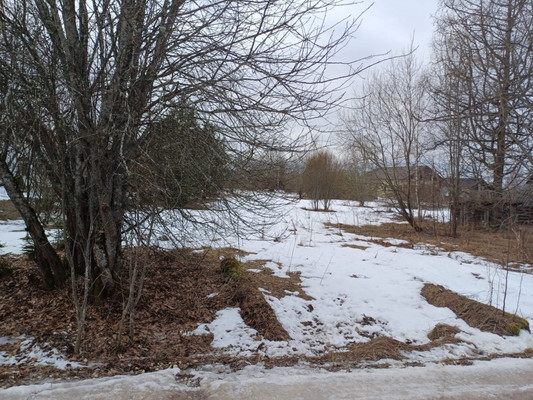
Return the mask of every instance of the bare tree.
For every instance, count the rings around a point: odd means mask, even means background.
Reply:
[[[358,201],[360,206],[364,206],[366,201],[375,200],[377,197],[377,189],[374,181],[370,173],[373,168],[365,159],[363,155],[353,147],[346,150],[345,155],[346,159],[343,163],[341,172],[342,178],[341,190],[345,193],[345,198]]]
[[[247,190],[269,191],[274,192],[286,189],[288,166],[292,158],[302,157],[305,152],[301,153],[297,152],[278,151],[270,149],[260,149],[244,159],[241,159],[235,162],[230,181],[231,187]]]
[[[340,165],[338,161],[332,153],[328,151],[320,151],[310,156],[307,161],[305,169],[302,176],[303,190],[312,201],[314,210],[319,210],[321,207],[325,212],[330,209],[331,202],[335,197],[338,190],[337,186],[339,182],[340,170]]]
[[[403,58],[393,60],[384,68],[372,75],[362,88],[362,94],[355,104],[353,110],[346,119],[347,131],[343,138],[344,143],[362,156],[374,169],[373,173],[376,184],[383,184],[394,200],[402,217],[417,231],[421,229],[413,211],[415,207],[419,207],[418,192],[420,171],[419,167],[423,151],[422,147],[424,131],[424,114],[427,108],[427,87],[420,63],[412,52]]]
[[[66,257],[68,261],[73,292],[77,286],[76,276],[83,276],[85,288],[78,317],[81,330],[88,293],[101,299],[115,291],[117,278],[123,266],[122,246],[128,200],[135,177],[132,168],[148,150],[158,130],[149,128],[163,119],[184,100],[196,111],[199,123],[215,125],[233,161],[250,159],[257,148],[293,151],[300,142],[285,132],[290,121],[312,130],[312,119],[321,117],[341,100],[340,89],[363,68],[361,61],[341,62],[333,58],[358,28],[360,14],[329,25],[326,18],[338,3],[333,0],[278,2],[263,0],[251,2],[214,1],[210,2],[186,2],[182,0],[127,0],[119,1],[32,0],[23,2],[7,1],[0,3],[0,74],[2,161],[0,170],[8,192],[21,213],[36,244],[44,253],[37,261],[48,286],[62,286],[66,274],[60,261],[47,241],[41,221],[25,204],[20,187],[10,184],[18,163],[30,145],[36,156],[33,161],[50,185],[64,217]],[[332,79],[327,68],[344,66],[345,73]],[[349,8],[358,3],[341,4]]]
[[[461,183],[463,178],[472,177],[474,172],[470,165],[467,149],[468,133],[469,128],[467,106],[469,102],[465,79],[467,65],[463,62],[464,56],[462,47],[458,45],[456,37],[447,33],[446,25],[437,24],[437,33],[434,38],[433,47],[433,54],[434,60],[430,82],[430,94],[432,102],[434,135],[432,137],[435,148],[444,149],[443,156],[447,159],[443,162],[447,177],[446,186],[446,194],[450,211],[450,235],[456,238],[459,222],[463,188]]]
[[[533,145],[531,127],[532,108],[531,103],[531,91],[533,72],[533,22],[531,18],[533,11],[533,4],[526,0],[485,0],[481,1],[461,0],[442,0],[437,18],[438,34],[443,45],[448,47],[445,63],[462,72],[455,77],[460,80],[461,92],[456,94],[457,111],[462,117],[466,116],[469,126],[465,131],[468,135],[468,155],[479,168],[478,175],[488,182],[488,187],[491,191],[493,205],[492,222],[499,225],[502,221],[504,192],[518,183],[517,178],[526,176],[531,167]]]
[[[357,19],[347,19],[332,27],[322,21],[336,3],[327,1],[279,3],[268,1],[242,3],[219,1],[202,4],[173,1],[76,2],[35,0],[28,2],[4,2],[1,8],[2,40],[1,47],[2,77],[5,82],[4,103],[8,105],[7,113],[17,107],[18,117],[33,128],[24,136],[40,150],[39,162],[44,164],[51,183],[62,202],[66,219],[68,248],[77,269],[84,265],[84,256],[93,270],[93,278],[100,281],[103,292],[112,290],[115,274],[120,265],[121,230],[132,162],[149,142],[154,131],[146,127],[180,99],[185,99],[198,110],[199,118],[212,121],[219,126],[230,148],[236,152],[245,152],[254,147],[290,148],[289,141],[282,141],[280,134],[291,117],[305,119],[323,114],[335,101],[335,84],[325,74],[330,58],[350,37],[357,26]],[[13,132],[10,138],[10,153],[20,150],[21,137]],[[346,74],[336,82],[341,82],[357,72],[348,64]],[[20,123],[10,120],[10,128]]]
[[[45,232],[44,223],[38,210],[29,198],[25,196],[27,183],[23,169],[24,160],[30,160],[35,154],[33,147],[26,138],[34,133],[32,123],[24,120],[24,114],[8,108],[6,102],[1,102],[0,107],[0,179],[11,200],[26,223],[27,230],[33,241],[34,247],[34,256],[42,276],[42,280],[45,286],[50,288],[63,285],[66,275],[62,261],[50,243]],[[20,145],[16,152],[10,144],[10,134],[19,136]],[[5,80],[6,85],[0,84],[0,96],[4,98],[8,86]]]

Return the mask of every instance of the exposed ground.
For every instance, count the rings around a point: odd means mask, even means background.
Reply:
[[[243,266],[255,272],[246,271],[243,279],[235,281],[220,271],[220,257],[228,257],[238,253],[235,249],[211,250],[200,252],[186,250],[164,253],[154,252],[150,255],[151,265],[147,273],[145,291],[136,309],[134,342],[121,349],[116,347],[116,335],[122,309],[122,298],[118,296],[111,302],[103,306],[90,305],[87,321],[86,339],[81,359],[72,354],[76,323],[71,299],[68,290],[50,292],[43,289],[36,282],[36,268],[26,256],[9,258],[10,269],[0,280],[0,306],[1,336],[32,337],[46,350],[54,347],[69,353],[71,361],[89,364],[88,368],[60,370],[52,367],[36,366],[29,362],[19,366],[0,366],[0,386],[6,387],[40,381],[46,378],[61,379],[109,376],[126,373],[137,374],[176,366],[183,369],[214,363],[229,365],[233,370],[238,370],[249,364],[264,363],[267,367],[296,365],[301,360],[335,371],[356,368],[363,361],[376,361],[382,359],[403,359],[402,351],[416,350],[423,351],[447,343],[456,343],[456,328],[438,325],[430,334],[431,343],[420,346],[411,345],[386,337],[376,337],[366,343],[351,344],[346,352],[332,352],[319,357],[294,357],[266,358],[258,355],[250,357],[232,357],[210,347],[212,335],[187,335],[200,323],[213,320],[217,311],[230,307],[240,306],[244,322],[258,331],[258,341],[262,337],[272,340],[286,340],[288,336],[258,289],[265,288],[278,297],[301,291],[298,274],[291,274],[289,279],[277,278],[259,262]],[[0,349],[15,357],[20,353],[21,342],[1,345]],[[502,313],[495,309],[483,311],[484,320],[504,320]],[[469,301],[476,314],[480,317],[479,303]],[[527,357],[532,355],[524,353],[516,356]],[[464,359],[463,363],[470,364],[472,360]]]
[[[183,370],[209,364],[223,364],[236,371],[248,365],[260,363],[267,367],[295,365],[302,361],[334,371],[360,368],[362,362],[386,359],[402,360],[407,351],[425,351],[444,344],[458,342],[456,327],[439,323],[428,335],[430,342],[423,345],[402,342],[386,336],[372,336],[367,343],[351,343],[345,351],[328,353],[314,357],[295,356],[271,358],[257,354],[250,356],[232,356],[211,346],[213,335],[189,335],[199,324],[213,321],[218,310],[239,306],[244,322],[258,332],[257,339],[287,340],[289,335],[280,324],[259,288],[266,289],[273,297],[298,296],[310,300],[301,287],[298,273],[289,273],[289,279],[277,277],[258,260],[243,265],[244,277],[233,279],[221,270],[220,260],[240,254],[239,250],[230,248],[214,250],[206,248],[199,251],[189,249],[167,252],[147,250],[149,262],[144,290],[135,314],[135,331],[133,343],[126,338],[123,347],[117,347],[117,332],[126,293],[121,293],[104,305],[90,304],[82,357],[74,356],[72,346],[76,332],[75,312],[69,289],[47,292],[38,283],[36,266],[25,256],[2,256],[0,260],[0,337],[22,338],[14,343],[0,343],[0,350],[16,358],[22,355],[23,337],[33,337],[46,352],[55,347],[69,355],[71,363],[81,362],[86,368],[60,370],[53,367],[35,365],[30,358],[18,366],[0,365],[0,388],[46,380],[59,380],[131,374],[160,370],[175,366]],[[407,225],[390,223],[375,227],[335,226],[341,230],[371,237],[373,241],[386,246],[385,239],[393,237],[405,240],[405,246],[415,246],[422,241],[451,251],[463,250],[508,265],[531,262],[531,229],[521,230],[518,236],[516,232],[499,233],[480,231],[462,232],[457,240],[444,235],[445,227],[432,224],[421,233],[414,233]],[[434,285],[426,285],[421,294],[431,303],[439,307],[448,307],[471,326],[492,331],[501,335],[514,334],[515,324],[525,329],[523,321]],[[474,361],[466,357],[449,361],[454,364],[470,364]],[[509,355],[517,357],[533,357],[530,349],[522,353]],[[367,322],[370,326],[376,322],[369,316]]]
[[[176,366],[183,368],[213,362],[234,364],[237,369],[242,361],[218,353],[209,346],[213,335],[189,335],[199,323],[214,320],[217,311],[230,307],[240,307],[242,317],[247,324],[258,331],[258,340],[263,337],[269,340],[286,340],[288,336],[259,290],[259,286],[270,289],[274,293],[295,292],[298,288],[298,278],[296,274],[289,279],[274,278],[267,269],[259,273],[246,272],[243,279],[233,280],[221,271],[219,257],[235,255],[238,251],[231,249],[196,252],[189,250],[170,252],[151,252],[144,291],[135,313],[135,331],[133,344],[126,337],[124,349],[118,348],[116,335],[121,315],[123,298],[120,294],[104,305],[90,304],[87,320],[86,338],[81,360],[72,354],[72,344],[75,338],[76,322],[73,304],[68,290],[45,291],[37,282],[37,269],[26,256],[12,257],[3,256],[4,273],[0,280],[0,336],[33,337],[44,347],[60,349],[70,355],[73,362],[98,363],[98,367],[63,371],[50,368],[32,366],[31,362],[20,366],[0,366],[0,385],[5,387],[47,377],[91,377],[156,370]],[[2,344],[0,350],[16,356],[20,351],[21,339],[18,343]],[[255,263],[246,267],[255,269],[262,266]]]
[[[449,236],[449,224],[427,220],[420,225],[424,228],[421,232],[415,232],[407,223],[386,223],[379,225],[367,225],[359,226],[339,224],[329,224],[329,226],[334,227],[342,231],[373,238],[372,242],[386,246],[391,246],[383,239],[392,238],[402,239],[408,243],[394,245],[412,248],[421,243],[432,245],[447,252],[462,251],[471,254],[510,268],[510,270],[517,269],[519,265],[530,264],[529,271],[521,267],[521,272],[533,272],[533,226],[520,225],[501,231],[488,230],[480,227],[466,226],[459,227],[457,237]]]

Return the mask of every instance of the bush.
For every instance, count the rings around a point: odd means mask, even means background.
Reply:
[[[332,200],[337,197],[339,177],[340,175],[340,167],[339,163],[333,154],[327,151],[322,151],[313,155],[307,160],[306,167],[303,173],[302,178],[303,190],[306,194],[308,198],[312,200],[314,210],[318,211],[321,203],[323,211],[328,211]]]
[[[241,280],[245,278],[245,272],[243,267],[241,263],[235,258],[231,257],[232,258],[223,259],[220,264],[221,271],[232,279],[235,280]]]
[[[183,102],[161,120],[153,123],[148,127],[150,140],[146,145],[146,152],[142,153],[133,168],[133,174],[131,190],[142,204],[158,204],[169,208],[184,207],[195,201],[218,193],[227,178],[229,160],[226,146],[215,126],[199,119],[193,107]]]

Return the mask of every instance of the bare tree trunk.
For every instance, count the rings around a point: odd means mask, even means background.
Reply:
[[[129,260],[129,272],[128,276],[129,280],[127,303],[123,306],[123,310],[119,324],[117,336],[117,346],[120,350],[122,346],[122,340],[125,322],[129,315],[129,334],[130,344],[134,339],[134,333],[135,309],[140,299],[144,285],[148,260],[148,256],[147,251],[150,247],[155,223],[155,210],[148,211],[149,214],[148,219],[139,212],[140,204],[138,208],[134,213],[134,218],[135,224],[133,232],[130,232],[131,238],[130,245],[131,249]],[[143,224],[149,221],[146,229],[143,229]]]
[[[27,229],[33,241],[35,248],[35,259],[43,278],[44,284],[49,288],[60,287],[64,284],[66,277],[62,262],[54,249],[51,245],[41,224],[34,210],[23,195],[6,163],[3,159],[0,163],[0,174],[7,193],[26,224]]]
[[[524,177],[531,169],[531,136],[532,132],[530,91],[533,75],[532,40],[533,26],[531,19],[533,4],[530,0],[506,0],[502,1],[488,0],[477,2],[469,0],[444,0],[440,3],[436,19],[438,44],[434,47],[441,53],[438,61],[444,68],[445,72],[453,75],[454,92],[448,91],[453,105],[451,117],[461,118],[469,123],[464,147],[469,151],[471,174],[476,174],[479,180],[489,179],[483,201],[492,203],[487,222],[493,227],[501,227],[505,222],[505,192],[520,184],[518,177]]]

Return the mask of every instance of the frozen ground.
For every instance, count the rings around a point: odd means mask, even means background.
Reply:
[[[253,366],[232,374],[222,374],[209,371],[195,371],[193,380],[199,387],[192,388],[176,381],[175,376],[180,370],[175,369],[135,376],[126,376],[71,382],[14,387],[0,392],[0,397],[4,400],[33,399],[68,400],[72,399],[111,400],[164,399],[175,400],[272,400],[276,399],[309,400],[329,399],[334,400],[360,399],[373,400],[486,399],[525,400],[533,398],[533,359],[500,359],[487,362],[477,362],[471,366],[446,366],[433,364],[425,367],[370,369],[332,373],[300,368],[275,368],[269,371]]]
[[[505,274],[498,266],[464,253],[450,253],[421,244],[413,249],[398,247],[399,241],[391,238],[389,248],[370,242],[368,238],[325,227],[324,223],[379,224],[393,218],[393,211],[377,205],[362,208],[348,202],[334,202],[332,213],[319,213],[305,210],[311,205],[303,200],[281,214],[282,218],[266,232],[247,238],[225,235],[224,242],[198,238],[196,244],[225,246],[232,245],[250,253],[243,260],[272,260],[267,264],[278,276],[285,277],[288,272],[300,272],[303,290],[315,300],[305,300],[294,294],[279,299],[262,291],[293,340],[284,343],[255,340],[255,331],[245,325],[236,309],[222,310],[214,321],[202,323],[190,334],[214,333],[213,346],[241,356],[258,352],[270,357],[285,355],[320,355],[329,350],[341,350],[351,343],[368,341],[372,335],[388,336],[403,342],[423,344],[428,342],[427,334],[438,323],[454,325],[462,331],[457,335],[464,343],[445,345],[426,352],[408,352],[404,361],[382,360],[392,367],[333,374],[302,368],[265,370],[251,366],[235,374],[209,371],[187,371],[200,378],[200,391],[188,391],[184,394],[192,398],[249,399],[299,398],[306,399],[330,398],[335,399],[501,398],[505,392],[508,398],[533,398],[533,360],[502,359],[476,363],[472,366],[442,366],[443,361],[520,352],[533,346],[533,335],[523,330],[519,336],[505,338],[470,327],[450,310],[431,306],[419,293],[425,282],[438,284],[476,300],[501,307],[505,290]],[[0,398],[180,398],[175,391],[182,387],[174,381],[175,370],[170,370],[152,375],[60,384],[13,388],[0,391]],[[533,323],[533,275],[510,272],[508,279],[506,309]],[[6,245],[0,251],[16,252],[24,233],[20,222],[11,222],[0,226],[0,242]],[[426,368],[403,368],[405,362],[426,363]],[[16,364],[0,352],[0,362]],[[153,394],[138,397],[136,392]]]

